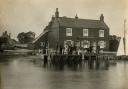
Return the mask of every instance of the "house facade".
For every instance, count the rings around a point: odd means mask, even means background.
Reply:
[[[14,45],[18,42],[17,41],[11,38],[11,33],[9,33],[7,31],[3,32],[3,33],[0,37],[0,50],[2,51],[3,50],[7,50],[12,49],[10,50],[14,49]]]
[[[51,20],[48,25],[48,26],[45,27],[44,31],[34,42],[33,40],[33,44],[35,44],[35,49],[42,48],[47,48],[56,50],[57,49],[61,47],[62,48],[63,48],[71,46],[82,49],[87,49],[91,48],[95,53],[98,48],[99,51],[99,49],[103,51],[109,51],[109,28],[106,24],[104,20],[104,17],[102,13],[98,20],[84,19],[80,19],[77,15],[73,18],[65,17],[66,16],[60,18],[58,9],[57,7],[55,14],[55,16],[52,16]]]

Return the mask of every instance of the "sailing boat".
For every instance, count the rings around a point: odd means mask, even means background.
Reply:
[[[119,46],[117,55],[126,55],[126,28],[125,30],[126,26],[125,23],[126,25],[126,20],[124,20],[124,36],[121,38]]]
[[[122,40],[121,38],[121,42],[120,42],[118,51],[118,55],[122,55],[118,57],[120,57],[120,59],[128,59],[127,53],[127,49],[126,42],[127,44],[126,36],[127,38],[126,32],[127,34],[126,27],[126,18],[124,21],[124,36]],[[120,52],[119,53],[119,51],[120,51]]]

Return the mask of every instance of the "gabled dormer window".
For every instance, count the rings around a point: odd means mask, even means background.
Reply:
[[[72,36],[72,28],[66,28],[66,36]]]
[[[99,30],[99,37],[104,37],[104,30]]]
[[[83,36],[88,36],[88,29],[83,29]]]

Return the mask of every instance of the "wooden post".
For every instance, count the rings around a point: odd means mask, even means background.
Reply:
[[[2,83],[1,72],[1,65],[0,67],[0,89],[2,89]]]
[[[124,21],[124,36],[123,40],[124,44],[124,55],[126,55],[126,18]]]

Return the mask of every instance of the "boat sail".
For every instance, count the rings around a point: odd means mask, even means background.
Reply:
[[[127,45],[126,47],[127,41],[126,39],[127,37],[126,24],[126,18],[124,21],[124,37],[121,39],[118,50],[117,55],[127,55]]]
[[[117,53],[118,57],[120,55],[124,55],[124,48],[123,43],[123,39],[121,37],[120,41],[119,46]]]

